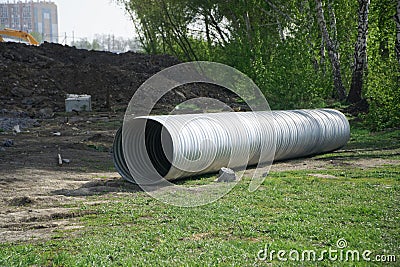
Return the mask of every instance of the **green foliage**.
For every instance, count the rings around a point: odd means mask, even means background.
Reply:
[[[43,41],[43,37],[41,33],[37,32],[33,32],[29,33],[35,38],[35,40],[39,42],[40,43],[44,42]]]
[[[83,38],[77,41],[74,41],[72,44],[72,46],[74,46],[79,49],[83,49],[90,50],[92,49],[92,43],[88,41],[88,39],[87,38]]]
[[[374,130],[381,130],[385,128],[396,127],[400,127],[400,67],[396,58],[395,49],[395,40],[396,28],[393,18],[393,10],[395,10],[395,1],[386,0],[375,2],[371,5],[370,28],[370,35],[368,60],[369,64],[368,81],[368,88],[366,94],[368,100],[370,104],[370,112],[366,117],[367,125]]]
[[[369,83],[367,95],[370,105],[370,111],[366,118],[367,125],[374,130],[381,130],[387,128],[396,127],[400,127],[400,75],[396,60],[392,59],[391,61],[385,62],[375,62],[375,64],[371,64],[371,70],[368,81]]]
[[[132,16],[140,36],[141,43],[146,53],[166,53],[174,55],[184,61],[203,60],[221,62],[236,68],[251,77],[264,93],[272,108],[281,109],[324,107],[335,101],[331,64],[316,16],[316,5],[314,0],[297,1],[291,0],[278,1],[270,0],[225,1],[213,0],[153,0],[144,2],[139,0],[119,0]],[[394,48],[396,28],[393,19],[396,4],[394,0],[371,1],[369,17],[370,22],[368,42],[368,66],[367,75],[364,79],[364,96],[370,103],[370,113],[366,118],[371,129],[379,129],[396,126],[399,122],[398,110],[399,66],[395,59]],[[342,79],[343,84],[349,91],[351,83],[354,61],[354,47],[357,37],[358,15],[358,1],[332,0],[323,0],[322,4],[329,34],[340,56]]]
[[[298,40],[294,39],[290,39],[279,45],[274,54],[266,65],[265,70],[261,75],[255,75],[255,82],[263,88],[268,101],[273,108],[278,109],[313,108],[326,106],[325,99],[329,99],[332,92],[329,84],[331,84],[331,76],[328,77],[323,75],[314,69],[310,58],[307,53],[302,53],[302,49],[307,49],[304,45],[298,44]]]
[[[125,39],[121,37],[115,37],[114,35],[104,34],[96,34],[91,42],[86,38],[82,38],[70,44],[80,49],[103,51],[119,52],[121,53],[125,52],[129,50],[133,51],[137,51],[141,50],[136,39]]]

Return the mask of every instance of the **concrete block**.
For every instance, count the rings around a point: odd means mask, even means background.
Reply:
[[[65,102],[66,112],[78,111],[92,111],[91,99],[91,95],[81,95],[69,94],[66,99]]]

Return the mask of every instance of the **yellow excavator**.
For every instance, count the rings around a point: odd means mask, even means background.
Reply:
[[[5,29],[0,30],[0,42],[4,42],[4,40],[2,37],[2,35],[14,37],[22,39],[33,45],[39,45],[39,42],[30,34],[26,32],[22,31],[15,30],[7,28],[3,28]]]

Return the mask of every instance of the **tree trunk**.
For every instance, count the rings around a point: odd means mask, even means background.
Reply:
[[[279,20],[280,19],[277,19],[277,23],[279,35],[282,42],[286,41],[285,40],[285,36],[284,31],[282,25]]]
[[[184,32],[183,34],[179,26],[180,25],[176,25],[173,20],[168,8],[164,1],[162,1],[164,11],[168,20],[168,22],[171,26],[171,30],[173,31],[176,38],[177,43],[181,48],[183,51],[188,61],[194,61],[192,60],[198,61],[196,54],[192,48],[190,43],[185,34]]]
[[[325,41],[323,35],[321,37],[320,54],[320,64],[322,72],[322,73],[325,77],[326,72],[325,57]]]
[[[336,50],[337,50],[339,46],[337,36],[338,38],[337,27],[337,23],[336,17],[333,6],[333,0],[329,0],[328,3],[328,11],[330,23],[330,27],[332,36],[331,35],[332,42]]]
[[[284,12],[284,11],[269,0],[265,0],[266,3],[275,11],[279,14],[286,18],[288,21],[295,22],[296,20],[289,15],[290,14]]]
[[[312,14],[309,2],[305,0],[305,1],[302,2],[300,12],[302,13],[306,13],[307,15],[307,20],[306,27],[307,31],[306,38],[309,49],[309,54],[315,71],[317,72],[319,68],[318,61],[316,57],[314,52],[315,48],[313,43],[312,40],[312,34],[314,22],[314,18]]]
[[[396,46],[395,46],[397,58],[400,65],[400,1],[398,1],[397,4],[395,19],[396,23],[396,30],[397,28],[396,35]]]
[[[356,103],[362,100],[362,92],[364,77],[364,73],[366,69],[367,65],[367,46],[368,24],[368,17],[370,0],[359,0],[358,25],[358,34],[357,41],[355,45],[354,62],[354,68],[353,70],[351,88],[347,100],[350,103]]]
[[[324,38],[333,69],[333,73],[334,87],[337,93],[339,101],[345,100],[346,96],[346,91],[343,85],[341,75],[339,54],[332,40],[329,35],[327,28],[326,22],[324,16],[324,12],[322,6],[321,0],[315,0],[316,4],[316,8],[318,21],[323,37]]]
[[[212,52],[212,42],[210,34],[210,30],[209,21],[207,14],[204,14],[204,20],[206,32],[206,36],[208,48],[208,54],[209,56]]]
[[[227,34],[223,32],[223,30],[219,27],[219,23],[217,22],[213,16],[211,11],[209,11],[208,13],[207,11],[208,18],[211,20],[208,22],[212,22],[210,23],[210,27],[212,25],[217,32],[218,33],[223,45],[226,46],[228,42],[227,41],[225,38],[226,35],[227,37]]]
[[[145,50],[151,54],[157,54],[157,42],[155,34],[149,25],[150,23],[146,20],[142,20],[141,25],[142,23],[145,38],[143,39],[147,41],[146,42],[145,47],[144,45]]]
[[[245,22],[246,28],[246,32],[247,38],[249,43],[252,44],[252,30],[249,14],[250,13],[246,12],[245,13],[243,16]]]

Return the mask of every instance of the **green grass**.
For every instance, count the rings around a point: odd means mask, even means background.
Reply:
[[[351,138],[349,143],[345,148],[343,152],[327,154],[318,156],[315,158],[326,159],[330,158],[347,160],[356,159],[381,158],[390,159],[400,159],[400,130],[387,131],[383,132],[377,132],[371,133],[366,129],[353,127],[351,133]]]
[[[391,266],[400,265],[400,169],[398,163],[377,167],[360,168],[355,165],[328,165],[329,160],[354,161],[373,158],[399,159],[399,131],[372,134],[362,129],[352,130],[352,140],[343,152],[317,156],[321,160],[327,160],[326,170],[311,170],[271,172],[259,189],[253,193],[248,192],[249,179],[244,179],[225,197],[209,205],[195,208],[182,208],[165,205],[153,199],[143,192],[127,193],[120,195],[112,194],[90,197],[86,200],[109,200],[109,202],[95,206],[82,204],[76,208],[93,212],[79,219],[85,227],[78,231],[60,231],[51,240],[42,242],[0,244],[0,266],[167,266],[270,266],[268,261],[256,261],[257,254],[267,246],[269,251],[274,250],[297,251],[314,250],[318,253],[325,249],[336,249],[336,242],[342,237],[349,245],[345,250],[372,251],[371,258],[379,254],[396,255],[397,259]],[[379,262],[331,261],[326,256],[323,262],[280,262],[275,255],[272,266],[380,266]],[[216,176],[207,176],[195,181],[191,180],[178,182],[184,186],[213,180]],[[309,174],[330,174],[337,178],[316,178]]]

